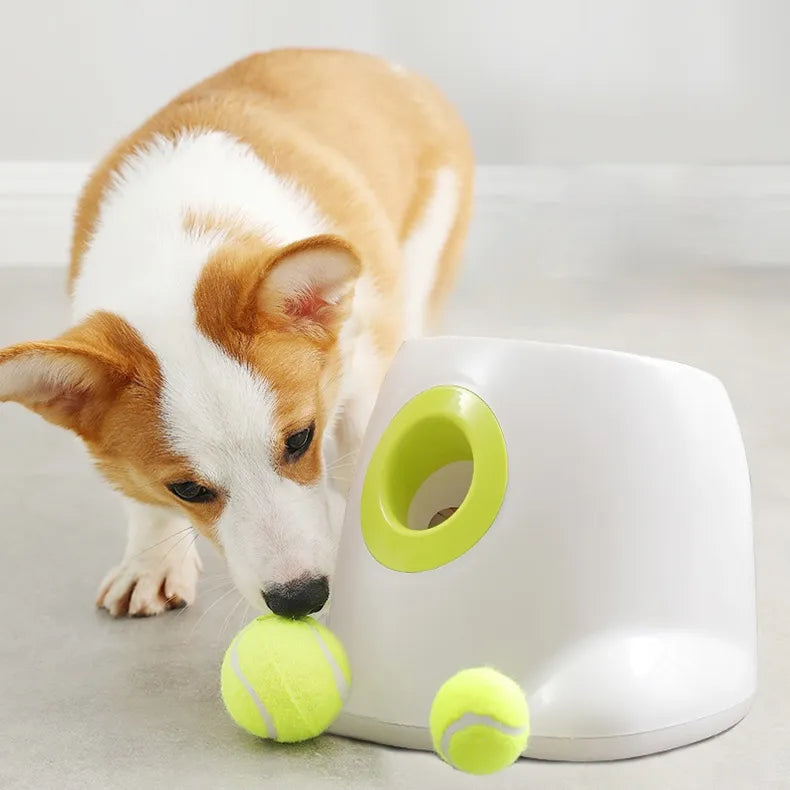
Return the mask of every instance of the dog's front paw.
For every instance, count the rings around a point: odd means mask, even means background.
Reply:
[[[126,557],[122,563],[110,570],[100,585],[96,603],[98,607],[106,609],[113,617],[142,617],[158,614],[166,610],[181,608],[195,601],[198,576],[202,566],[198,552],[189,538],[185,549],[168,541],[132,556]]]

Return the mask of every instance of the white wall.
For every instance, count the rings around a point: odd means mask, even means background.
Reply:
[[[254,48],[250,6],[248,2],[187,0],[0,0],[0,93],[3,117],[0,126],[0,160],[84,160],[98,157],[113,140],[125,133],[182,87]]]
[[[111,144],[178,91],[233,60],[258,49],[298,45],[348,47],[376,52],[432,76],[458,105],[472,129],[480,163],[476,214],[468,247],[468,261],[485,261],[485,267],[468,266],[469,282],[517,259],[554,273],[647,265],[789,265],[790,251],[790,0],[0,0],[0,266],[65,264],[75,197],[90,164]]]
[[[779,0],[332,0],[0,0],[0,161],[80,161],[94,159],[115,139],[181,88],[226,63],[255,49],[296,44],[351,47],[379,52],[432,76],[458,104],[473,130],[480,160],[489,163],[604,162],[774,162],[790,160],[790,2]]]

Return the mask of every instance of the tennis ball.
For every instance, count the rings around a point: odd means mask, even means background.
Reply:
[[[492,668],[480,667],[463,670],[452,677],[441,686],[434,699],[430,714],[430,730],[435,751],[447,762],[459,770],[478,775],[490,774],[509,766],[520,756],[527,744],[529,733],[529,709],[523,692],[516,682]]]
[[[317,736],[326,730],[340,712],[349,688],[350,670],[344,649],[332,632],[309,617],[293,620],[271,615],[257,617],[236,635],[225,654],[221,670],[221,695],[229,714],[238,725],[257,736],[282,742],[304,741]]]

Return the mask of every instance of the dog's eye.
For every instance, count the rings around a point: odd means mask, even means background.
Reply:
[[[193,481],[184,481],[167,485],[168,490],[181,500],[191,503],[205,503],[213,501],[216,497],[215,492]]]
[[[309,427],[291,435],[287,438],[285,443],[286,453],[286,459],[290,461],[296,460],[306,452],[312,442],[315,430],[315,425],[313,424]]]

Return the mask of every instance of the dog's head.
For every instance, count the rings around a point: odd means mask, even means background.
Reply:
[[[0,351],[0,401],[17,401],[54,423],[75,431],[84,441],[101,471],[123,494],[147,503],[178,509],[223,553],[236,585],[250,601],[299,614],[323,605],[327,595],[338,526],[330,522],[327,484],[321,443],[335,410],[340,369],[339,332],[348,313],[359,266],[355,253],[340,239],[324,235],[274,251],[243,239],[219,249],[202,269],[189,317],[161,315],[155,338],[140,331],[114,312],[93,313],[57,340],[22,344]]]

